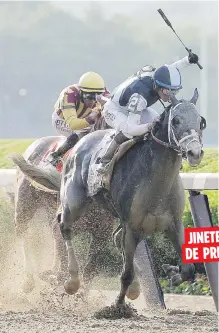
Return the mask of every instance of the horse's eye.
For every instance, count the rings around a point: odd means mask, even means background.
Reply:
[[[179,125],[180,121],[178,117],[174,117],[172,121],[172,124],[175,128],[175,126]]]
[[[206,121],[204,117],[201,116],[200,129],[203,130],[205,129],[207,125],[206,126]]]

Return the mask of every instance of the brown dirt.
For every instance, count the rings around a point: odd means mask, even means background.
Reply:
[[[21,248],[15,242],[11,242],[13,245],[7,259],[1,262],[0,275],[0,333],[67,333],[71,332],[78,333],[122,333],[120,332],[131,333],[143,332],[152,333],[190,333],[194,332],[203,333],[218,332],[217,318],[212,297],[198,296],[165,295],[165,300],[168,310],[152,310],[146,307],[143,296],[141,294],[138,300],[131,302],[132,306],[137,310],[137,316],[135,311],[131,311],[129,307],[123,309],[126,316],[131,318],[112,319],[118,317],[115,307],[111,307],[118,293],[114,291],[100,291],[92,290],[89,295],[88,300],[84,302],[81,298],[74,296],[69,296],[64,293],[63,287],[58,287],[54,288],[36,278],[36,287],[31,293],[27,295],[22,292],[23,272],[24,268]],[[35,268],[37,273],[46,268],[50,268],[52,261],[52,255],[44,256],[52,251],[52,242],[46,237],[46,253],[42,248],[42,256],[40,256],[41,245],[35,241],[35,250],[38,249],[37,254],[38,267]],[[111,319],[98,319],[94,317],[96,313],[105,307],[104,315]],[[2,252],[0,256],[2,260],[5,254]]]
[[[153,310],[147,309],[142,294],[139,299],[131,303],[138,313],[134,311],[132,318],[113,319],[96,319],[95,314],[104,307],[110,305],[114,301],[117,294],[115,291],[91,291],[87,301],[83,301],[80,297],[64,295],[62,287],[55,289],[42,287],[34,291],[30,295],[26,296],[20,293],[14,294],[9,293],[0,299],[0,333],[29,333],[72,332],[76,333],[93,332],[97,333],[138,332],[158,333],[163,332],[167,333],[214,332],[218,332],[217,318],[212,297],[198,296],[165,295],[165,299],[168,310]]]

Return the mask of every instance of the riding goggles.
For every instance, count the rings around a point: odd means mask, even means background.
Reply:
[[[83,99],[88,100],[95,100],[96,101],[98,95],[103,94],[101,93],[86,92],[83,92]]]
[[[180,91],[178,90],[164,88],[162,88],[163,95],[164,93],[167,97],[168,96],[170,95],[170,90],[172,94],[175,95]]]

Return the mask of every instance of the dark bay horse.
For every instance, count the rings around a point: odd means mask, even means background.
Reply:
[[[164,110],[159,121],[155,123],[149,137],[136,143],[115,165],[111,180],[110,189],[107,193],[104,189],[92,198],[115,212],[120,219],[122,232],[123,271],[121,277],[121,289],[116,304],[121,307],[124,303],[126,293],[134,278],[134,271],[133,260],[136,248],[139,242],[147,236],[157,231],[163,231],[169,236],[181,258],[181,246],[184,241],[184,229],[182,221],[182,216],[185,204],[185,194],[179,173],[183,156],[191,166],[198,166],[203,158],[202,141],[202,132],[206,125],[204,118],[200,116],[195,105],[199,96],[196,89],[191,101],[182,100],[178,101],[175,96],[171,94],[171,105]],[[74,227],[90,201],[87,180],[91,158],[107,131],[97,131],[86,136],[79,141],[69,156],[64,169],[61,182],[61,201],[62,207],[60,229],[66,244],[68,255],[68,269],[70,276],[64,285],[67,294],[74,294],[80,286],[79,269],[72,240]],[[56,175],[46,172],[42,169],[29,165],[22,156],[13,155],[12,159],[27,176],[52,190],[58,190]],[[194,274],[194,265],[190,264],[186,265],[180,264],[180,274],[176,274],[172,279],[173,284],[177,285],[186,280]]]
[[[15,220],[16,234],[17,238],[21,240],[21,245],[23,248],[24,258],[25,276],[23,286],[24,292],[31,292],[35,286],[35,270],[31,253],[33,242],[29,234],[29,230],[32,227],[30,223],[32,219],[37,220],[42,210],[47,213],[43,217],[45,226],[46,223],[51,227],[54,240],[54,254],[53,267],[49,270],[40,274],[41,279],[49,281],[52,276],[56,276],[60,282],[67,271],[67,254],[65,244],[61,235],[59,226],[56,218],[57,210],[60,204],[59,194],[53,191],[49,192],[38,188],[32,184],[28,178],[18,168],[17,173],[17,179],[15,195]],[[104,211],[97,203],[93,201],[88,210],[87,214],[81,218],[78,224],[74,226],[74,234],[76,235],[80,233],[87,232],[91,235],[91,243],[90,243],[87,263],[84,268],[83,276],[85,281],[91,282],[96,272],[96,266],[99,254],[111,236],[115,219],[109,211]],[[36,166],[40,164],[46,166],[46,163],[41,163],[43,157],[48,150],[54,143],[58,143],[63,141],[64,137],[59,136],[55,137],[54,136],[41,138],[33,142],[26,150],[23,155],[28,162]],[[92,131],[102,128],[107,128],[103,118],[99,118],[96,124],[93,126]],[[57,171],[56,176],[61,179],[61,174],[60,176]]]

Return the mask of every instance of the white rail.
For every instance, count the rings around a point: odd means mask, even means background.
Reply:
[[[182,179],[184,187],[187,191],[189,189],[192,190],[218,190],[219,177],[219,173],[180,173],[180,175]],[[3,188],[13,188],[15,184],[16,180],[16,169],[0,169],[0,187]]]

